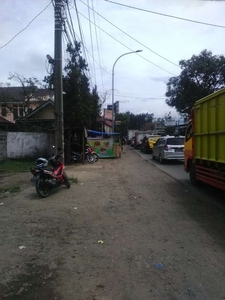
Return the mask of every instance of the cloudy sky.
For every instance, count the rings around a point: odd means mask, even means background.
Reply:
[[[83,54],[88,62],[91,87],[96,84],[101,97],[106,97],[105,106],[112,103],[111,93],[112,89],[112,71],[113,65],[119,56],[128,52],[139,50],[144,50],[140,53],[125,55],[118,60],[115,66],[115,101],[120,101],[120,112],[130,111],[136,114],[144,112],[154,113],[155,117],[162,117],[170,111],[173,117],[177,116],[176,110],[165,104],[166,84],[169,78],[180,74],[179,61],[183,59],[189,59],[193,54],[197,55],[204,49],[211,50],[214,55],[224,54],[224,38],[225,28],[200,24],[204,23],[225,26],[224,16],[225,6],[225,1],[171,0],[117,0],[113,1],[95,0],[68,0],[72,22],[67,14],[68,25],[68,31],[71,36],[69,28],[73,26],[76,39],[84,44]],[[50,0],[40,0],[36,1],[24,0],[1,0],[1,9],[0,16],[1,28],[0,51],[0,82],[7,83],[9,73],[16,72],[26,77],[35,77],[41,80],[51,71],[45,56],[49,54],[54,58],[54,8]],[[63,64],[67,58],[66,51],[66,37],[63,33]],[[182,20],[182,19],[198,21],[199,23]],[[78,24],[77,13],[80,19]]]

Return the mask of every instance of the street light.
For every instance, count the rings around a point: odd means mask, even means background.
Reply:
[[[142,50],[135,50],[137,51],[133,51],[126,53],[123,54],[117,58],[113,65],[112,72],[112,134],[114,131],[114,69],[117,62],[120,58],[126,55],[136,53],[142,52]]]

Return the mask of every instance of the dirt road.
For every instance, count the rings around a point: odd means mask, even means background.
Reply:
[[[225,213],[207,203],[200,201],[181,184],[140,157],[128,148],[125,148],[121,159],[101,160],[95,164],[78,165],[67,168],[68,177],[78,177],[78,183],[71,186],[70,190],[62,187],[52,192],[47,199],[39,200],[34,188],[29,185],[30,175],[24,174],[19,178],[15,176],[0,180],[2,187],[11,178],[12,182],[22,181],[22,191],[16,194],[4,194],[1,199],[0,254],[0,299],[53,300],[168,300],[182,299],[213,300],[225,299]]]

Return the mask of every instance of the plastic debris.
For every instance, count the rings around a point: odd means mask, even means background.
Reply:
[[[3,206],[4,204],[5,203],[0,203],[0,206]]]
[[[154,263],[154,267],[158,269],[162,269],[166,267],[162,264]]]
[[[77,207],[74,207],[75,210],[77,210]]]
[[[25,292],[25,288],[23,287],[22,286],[16,294],[16,296],[20,296]]]
[[[103,244],[105,242],[103,240],[99,240],[98,243],[99,244]]]
[[[21,250],[27,248],[24,246],[19,246],[19,250],[20,248]]]
[[[80,185],[84,185],[84,183],[80,183]]]
[[[49,275],[42,277],[44,276],[41,276],[39,277],[45,280],[49,279],[52,275],[52,273],[49,274]]]

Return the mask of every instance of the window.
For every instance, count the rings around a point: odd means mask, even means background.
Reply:
[[[17,120],[18,118],[18,106],[17,105],[13,105],[13,110],[14,120]]]
[[[23,117],[23,106],[20,105],[19,108],[19,117]]]
[[[1,114],[4,118],[7,114],[6,105],[4,104],[2,104],[1,109]]]
[[[168,138],[167,140],[167,144],[170,145],[184,145],[184,138]]]
[[[188,124],[190,125],[187,127],[185,139],[186,142],[191,138],[193,134],[192,129],[192,124]]]

